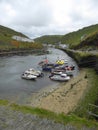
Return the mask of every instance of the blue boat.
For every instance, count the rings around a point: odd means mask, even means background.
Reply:
[[[58,64],[50,63],[42,65],[42,70],[45,71],[50,71],[51,73],[52,69],[55,69],[55,67],[60,66]]]
[[[45,71],[50,71],[51,72],[54,67],[54,64],[45,64],[42,66],[42,70]]]

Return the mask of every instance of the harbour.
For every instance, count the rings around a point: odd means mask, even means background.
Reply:
[[[33,67],[35,69],[39,70],[41,69],[38,65],[39,62],[45,58],[45,55],[28,55],[26,56],[19,56],[5,57],[1,57],[0,60],[0,93],[0,97],[1,99],[5,99],[17,102],[18,103],[23,104],[27,103],[29,98],[31,97],[33,93],[38,93],[39,91],[40,90],[46,88],[48,86],[54,85],[58,85],[59,83],[60,82],[55,82],[50,80],[49,77],[50,73],[48,72],[44,72],[44,77],[40,77],[35,81],[21,79],[21,75],[25,70]],[[67,60],[70,64],[74,64],[75,65],[75,69],[74,76],[76,76],[79,71],[78,72],[78,67],[75,61],[71,58],[64,52],[60,50],[56,49],[52,48],[54,49],[50,49],[50,50],[52,53],[51,54],[47,54],[47,58],[52,62],[56,61],[58,56],[59,57],[62,58],[62,57]]]

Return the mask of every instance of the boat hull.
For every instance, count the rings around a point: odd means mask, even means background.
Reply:
[[[67,81],[71,80],[70,79],[70,76],[58,75],[54,75],[49,77],[51,80],[64,82]]]

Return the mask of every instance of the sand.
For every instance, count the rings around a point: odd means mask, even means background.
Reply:
[[[31,106],[36,107],[43,108],[57,113],[61,113],[68,114],[68,113],[73,111],[76,107],[80,100],[81,100],[85,93],[85,91],[87,87],[87,78],[85,78],[86,74],[85,70],[83,70],[75,77],[71,78],[71,80],[67,82],[59,84],[60,85],[54,86],[48,86],[47,89],[42,90],[38,93],[34,95],[33,96],[31,100]]]

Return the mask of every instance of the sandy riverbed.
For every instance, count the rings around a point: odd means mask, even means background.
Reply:
[[[49,86],[45,89],[41,90],[38,94],[37,92],[35,95],[34,94],[31,100],[31,105],[34,107],[38,107],[53,111],[58,113],[62,113],[62,112],[66,114],[74,110],[78,103],[81,99],[82,98],[87,87],[87,78],[85,78],[86,74],[87,73],[83,70],[81,70],[79,74],[75,77],[73,77],[69,82],[58,84],[60,85],[54,86]]]

